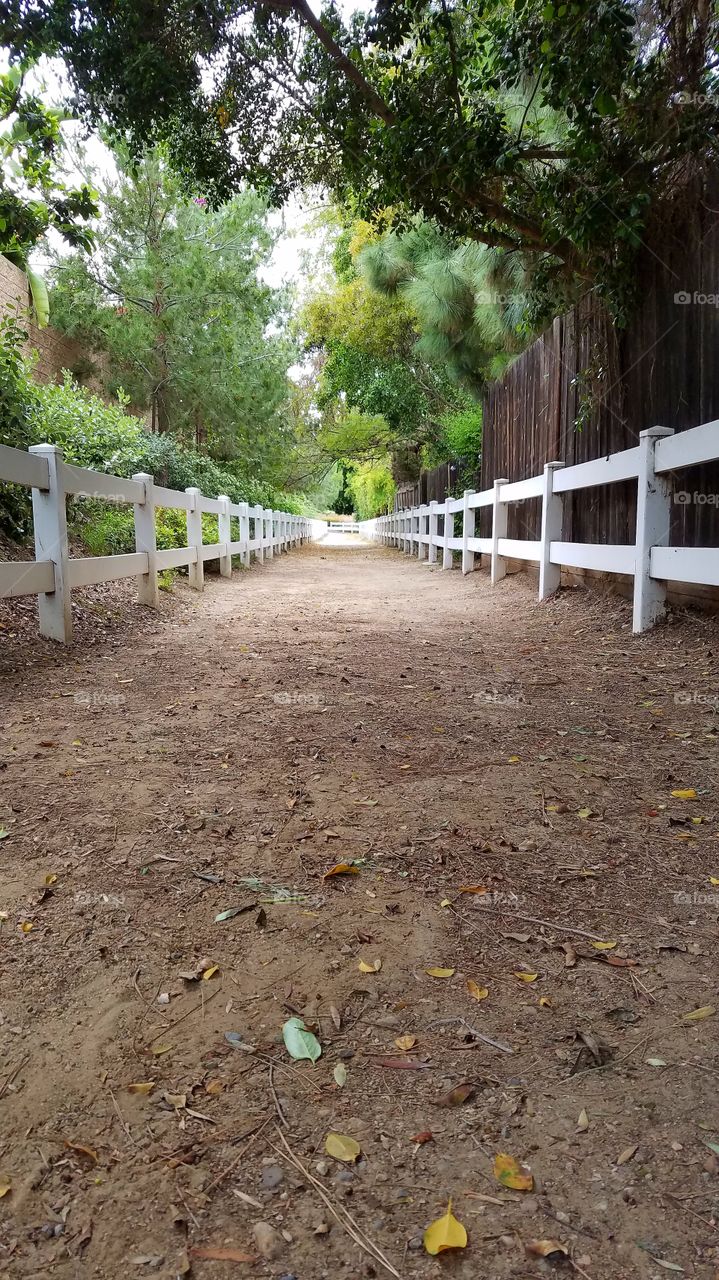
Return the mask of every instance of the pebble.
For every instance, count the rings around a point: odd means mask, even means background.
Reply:
[[[260,1221],[253,1226],[252,1235],[257,1248],[264,1258],[271,1260],[277,1257],[284,1247],[284,1243],[280,1234],[270,1223]]]
[[[348,1170],[340,1170],[336,1176],[336,1181],[347,1184],[354,1182],[354,1175],[352,1171]]]
[[[423,1248],[423,1237],[420,1235],[411,1238],[408,1242],[408,1250],[419,1250]]]
[[[355,1055],[355,1049],[347,1047],[339,1051],[338,1056],[341,1060],[348,1060],[352,1059]]]
[[[284,1181],[284,1172],[278,1165],[270,1165],[263,1170],[261,1177],[261,1185],[263,1189],[270,1190],[276,1189]]]
[[[315,1168],[316,1172],[322,1176],[326,1176],[328,1172],[329,1167],[326,1161],[321,1160],[316,1163]]]

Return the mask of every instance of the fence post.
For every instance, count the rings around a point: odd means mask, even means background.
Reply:
[[[262,506],[258,504],[253,508],[254,528],[254,541],[258,544],[255,549],[255,559],[261,563],[264,561],[264,514]]]
[[[201,491],[196,487],[190,487],[185,490],[191,501],[191,508],[187,511],[186,515],[188,546],[196,550],[197,558],[195,563],[188,566],[188,579],[190,587],[199,591],[204,590],[204,562],[202,556],[203,541],[202,526],[202,514],[200,508]]]
[[[664,615],[667,583],[650,577],[651,547],[669,545],[671,513],[671,481],[668,475],[657,475],[654,470],[656,441],[674,433],[672,429],[656,426],[640,432],[637,500],[636,543],[633,604],[633,633],[639,633],[649,628]]]
[[[475,563],[475,553],[468,548],[468,540],[475,537],[475,509],[469,506],[469,500],[475,490],[464,490],[463,495],[462,558],[461,564],[462,574],[467,574],[474,571]]]
[[[438,520],[437,515],[437,499],[430,500],[429,509],[428,529],[429,535],[428,562],[434,565],[437,561],[437,548],[436,544]]]
[[[51,561],[54,569],[54,592],[38,594],[39,634],[70,645],[72,638],[71,598],[68,567],[69,555],[67,531],[66,497],[62,472],[63,456],[58,446],[46,444],[30,446],[29,452],[44,457],[48,466],[49,482],[47,490],[32,489],[32,502],[36,561]]]
[[[506,477],[494,480],[492,514],[493,512],[492,531],[491,574],[491,582],[493,586],[506,575],[506,559],[499,554],[499,540],[507,537],[508,511],[508,506],[500,501],[500,487],[508,482]]]
[[[218,515],[218,542],[229,545],[232,540],[231,536],[230,499],[228,495],[218,495],[218,499],[224,508]],[[232,565],[231,554],[228,549],[226,554],[219,556],[219,569],[221,577],[232,577]]]
[[[144,501],[134,504],[134,520],[136,551],[145,553],[148,558],[148,573],[137,578],[138,602],[154,609],[159,609],[159,594],[156,557],[157,553],[154,494],[154,477],[148,473],[137,473],[132,476],[133,480],[143,485],[144,491]]]
[[[428,547],[422,540],[424,533],[424,526],[428,508],[424,505],[419,506],[418,523],[418,542],[417,555],[419,560],[426,560],[428,553]]]
[[[266,548],[267,558],[271,560],[274,556],[274,513],[272,509],[266,509],[265,512],[266,527],[268,531],[267,537]]]
[[[242,543],[241,556],[241,562],[245,567],[249,567],[250,563],[250,551],[249,544],[250,540],[249,527],[249,506],[247,502],[239,503],[240,510],[239,527],[240,542]]]
[[[539,564],[539,601],[547,600],[559,587],[561,578],[561,567],[551,563],[551,543],[562,539],[563,513],[563,496],[554,492],[554,473],[565,465],[561,462],[555,461],[544,464],[543,474],[540,559]]]
[[[444,523],[443,548],[442,569],[451,569],[453,565],[453,554],[449,544],[449,540],[454,537],[454,532],[455,520],[454,513],[450,513],[448,509],[450,500],[447,496],[445,500]]]

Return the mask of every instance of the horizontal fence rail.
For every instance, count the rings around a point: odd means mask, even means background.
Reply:
[[[477,554],[489,556],[492,585],[506,575],[507,559],[516,559],[539,565],[539,600],[546,600],[559,587],[561,566],[633,576],[633,629],[636,634],[651,628],[664,614],[667,581],[719,586],[719,547],[686,548],[669,546],[672,501],[686,501],[686,493],[674,493],[670,472],[719,459],[719,420],[674,435],[673,430],[656,426],[640,433],[638,446],[596,460],[567,467],[560,461],[547,463],[541,475],[514,482],[498,477],[490,489],[406,509],[360,523],[364,535],[433,564],[441,560],[442,569],[452,568],[454,553],[460,553],[462,573],[474,571]],[[562,541],[564,493],[629,480],[637,481],[637,509],[635,542],[626,546]],[[537,541],[507,538],[509,504],[541,498],[541,538]],[[475,536],[476,512],[485,506],[492,509],[492,534],[485,538]]]
[[[243,565],[249,567],[252,556],[261,562],[306,541],[311,535],[311,521],[304,517],[245,503],[232,503],[228,496],[205,497],[197,487],[178,492],[155,484],[152,476],[141,472],[128,479],[65,464],[59,447],[48,445],[32,446],[29,452],[0,445],[0,480],[32,489],[35,561],[0,563],[0,598],[38,595],[40,634],[67,644],[72,640],[71,591],[76,588],[126,578],[137,578],[140,603],[159,608],[158,572],[186,566],[192,588],[203,590],[205,563],[218,560],[220,575],[230,577],[232,572],[232,556],[239,556]],[[82,496],[134,507],[136,551],[126,554],[81,558],[70,556],[67,527],[66,497]],[[165,550],[157,549],[155,514],[157,507],[186,512],[187,546]],[[206,545],[203,540],[202,514],[217,517],[217,541]]]

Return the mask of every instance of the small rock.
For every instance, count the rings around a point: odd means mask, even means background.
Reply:
[[[568,1214],[562,1210],[558,1210],[555,1215],[558,1221],[565,1225],[569,1224],[570,1218]]]
[[[316,1163],[315,1168],[316,1172],[321,1176],[326,1176],[329,1170],[329,1167],[326,1161],[321,1160]]]
[[[355,1055],[355,1049],[347,1047],[339,1051],[338,1056],[341,1060],[348,1060],[352,1059]]]
[[[373,1020],[376,1025],[385,1028],[390,1028],[392,1029],[400,1026],[400,1019],[395,1015],[391,1013],[377,1015]]]
[[[533,1196],[523,1196],[521,1202],[521,1207],[524,1211],[526,1213],[531,1215],[537,1213],[539,1208],[538,1200]]]
[[[263,1189],[270,1190],[276,1189],[284,1181],[284,1172],[278,1165],[270,1165],[263,1170],[261,1177],[261,1185]]]
[[[315,1225],[314,1230],[314,1235],[325,1235],[329,1234],[330,1228],[329,1224],[325,1221],[320,1221]]]
[[[408,1242],[408,1250],[418,1250],[422,1249],[423,1245],[423,1238],[420,1234],[411,1238]]]
[[[352,1170],[339,1170],[336,1176],[336,1181],[347,1184],[354,1182],[354,1175]]]
[[[268,1222],[260,1221],[253,1226],[252,1235],[256,1246],[262,1256],[269,1260],[275,1259],[283,1250],[284,1242],[279,1232]]]

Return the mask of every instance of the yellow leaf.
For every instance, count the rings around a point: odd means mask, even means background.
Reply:
[[[57,874],[53,873],[48,873],[44,878],[44,884],[47,888],[57,882],[58,877]]]
[[[535,972],[514,971],[513,976],[524,982],[529,983],[534,982],[539,975]]]
[[[0,1198],[1,1198],[8,1194],[12,1187],[12,1181],[9,1175],[0,1172]]]
[[[447,907],[452,905],[451,900],[446,898],[440,902],[441,907]]]
[[[591,944],[595,950],[602,951],[610,950],[616,947],[616,941],[592,941]]]
[[[555,1254],[559,1256],[554,1260],[559,1260],[559,1257],[568,1256],[569,1251],[567,1247],[561,1243],[555,1240],[530,1240],[526,1246],[527,1252],[536,1257],[553,1259]]]
[[[335,865],[323,874],[323,880],[341,875],[359,875],[359,870],[354,864],[343,862]]]
[[[404,1035],[395,1039],[394,1043],[401,1051],[410,1051],[417,1043],[417,1037],[410,1035]]]
[[[21,930],[24,934],[28,934],[34,927],[34,923],[30,921],[23,921],[20,926]]]
[[[549,997],[545,996],[541,996],[538,1001],[539,1007],[552,1007],[552,1003]]]
[[[519,1164],[515,1158],[507,1154],[501,1153],[494,1158],[494,1173],[499,1182],[510,1189],[522,1191],[532,1191],[534,1184],[532,1175],[528,1168]]]
[[[172,1051],[173,1047],[172,1045],[157,1045],[151,1049],[153,1056],[162,1056],[167,1053]]]
[[[456,969],[452,968],[446,968],[435,967],[429,968],[424,971],[430,976],[437,978],[448,978],[454,975]]]
[[[717,886],[719,886],[719,877],[709,876],[709,881],[712,885]]]
[[[481,987],[472,979],[468,979],[466,985],[467,991],[475,1000],[479,1001],[488,997],[490,991],[485,987]]]
[[[696,1009],[683,1015],[683,1021],[688,1022],[694,1022],[704,1020],[715,1015],[716,1011],[714,1006],[708,1005]]]
[[[204,981],[210,980],[213,976],[219,972],[219,965],[212,965],[204,970],[201,976]]]
[[[592,816],[592,812],[591,808],[585,807],[577,811],[577,815],[581,818],[585,820]]]
[[[325,1146],[325,1152],[333,1158],[349,1163],[353,1163],[361,1153],[361,1148],[359,1143],[351,1137],[332,1132],[327,1135]]]
[[[451,1212],[451,1200],[444,1215],[431,1223],[424,1232],[423,1240],[425,1249],[429,1254],[434,1256],[448,1249],[459,1248],[465,1248],[467,1244],[467,1231]]]
[[[521,761],[521,757],[517,755],[512,756],[508,757],[508,763],[517,763]]]
[[[358,965],[359,971],[366,974],[379,972],[382,964],[381,959],[377,958],[371,963],[361,960],[360,960]]]
[[[127,1086],[127,1091],[132,1094],[147,1096],[153,1091],[156,1086],[156,1081],[145,1081],[147,1082],[132,1083]]]
[[[686,789],[671,790],[671,796],[678,799],[687,800],[692,800],[697,798],[697,794],[696,790],[692,788]]]

